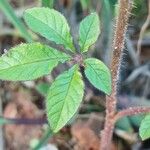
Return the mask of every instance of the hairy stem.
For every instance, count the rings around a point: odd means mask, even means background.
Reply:
[[[112,93],[111,95],[106,97],[106,118],[103,132],[102,133],[100,150],[110,150],[111,141],[114,127],[114,120],[116,112],[116,107],[117,99],[116,101],[117,90],[117,86],[119,73],[120,67],[121,61],[120,63],[123,47],[124,47],[125,35],[127,28],[128,20],[131,12],[132,6],[132,1],[130,0],[119,0],[119,14],[116,21],[116,27],[114,35],[114,40],[112,49],[113,51],[111,67],[112,81]]]
[[[51,129],[48,128],[46,132],[45,132],[43,136],[39,142],[33,149],[33,150],[37,150],[41,149],[42,145],[43,147],[53,135],[53,131],[52,133]]]
[[[126,109],[125,109],[117,113],[116,118],[115,116],[115,120],[117,120],[123,117],[128,116],[140,114],[145,113],[150,113],[150,107],[131,107]]]

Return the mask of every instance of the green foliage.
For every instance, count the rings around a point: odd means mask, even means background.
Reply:
[[[142,0],[137,0],[139,1],[135,0],[134,1],[134,6],[135,6],[132,11],[133,11],[133,14],[136,15],[136,19],[137,17],[140,18],[144,19],[146,18],[142,16],[145,14],[147,14],[147,8],[146,10],[147,6],[147,2]]]
[[[57,44],[61,44],[65,46],[65,48],[70,50],[74,52],[75,50],[73,45],[72,38],[70,34],[70,29],[66,20],[65,17],[58,12],[53,9],[45,8],[37,8],[39,7],[35,8],[29,9],[25,11],[24,18],[29,27],[35,32],[36,32],[43,36],[49,40],[50,40],[57,43]]]
[[[10,4],[9,4],[7,0],[0,0],[0,8],[8,18],[18,30],[19,30],[21,34],[27,42],[32,42],[32,38],[30,34],[28,32],[25,26],[21,20],[16,16],[13,9]]]
[[[18,81],[35,79],[44,75],[48,74],[57,66],[59,62],[62,63],[69,61],[71,62],[73,67],[58,76],[49,88],[49,85],[44,85],[42,84],[37,86],[37,90],[44,95],[48,95],[46,101],[46,106],[48,121],[50,125],[53,132],[58,132],[68,121],[72,119],[73,115],[76,113],[79,106],[82,101],[84,93],[84,86],[80,71],[79,70],[80,65],[85,65],[85,73],[88,78],[93,85],[107,94],[110,94],[111,90],[111,82],[109,69],[99,60],[93,58],[89,58],[85,60],[82,53],[87,51],[90,46],[95,43],[100,33],[99,26],[99,19],[97,14],[93,13],[82,21],[80,27],[80,39],[79,43],[81,47],[81,54],[76,53],[76,55],[70,56],[46,45],[38,43],[25,44],[21,44],[11,49],[5,54],[0,57],[0,79],[5,80]],[[70,29],[65,18],[58,12],[52,9],[46,8],[33,8],[25,11],[24,17],[26,22],[31,29],[36,32],[50,40],[58,44],[62,44],[65,48],[70,50],[75,53],[74,47],[70,33]]]
[[[54,0],[41,0],[42,2],[42,6],[45,7],[53,8]]]
[[[93,85],[98,89],[104,92],[109,95],[111,92],[111,75],[109,70],[104,63],[97,59],[93,58],[89,58],[84,61],[85,65],[85,72],[86,76]]]
[[[16,47],[11,49],[8,53],[4,54],[0,59],[0,79],[5,80],[10,80],[14,81],[23,80],[32,80],[47,74],[56,66],[57,66],[58,62],[63,62],[70,59],[70,57],[65,54],[47,46],[39,43],[35,43],[33,44],[22,44]]]
[[[133,130],[132,126],[128,117],[124,117],[124,118],[119,119],[116,124],[116,128],[118,128],[125,131],[130,132],[130,133],[134,131]]]
[[[39,83],[36,87],[36,89],[41,95],[46,96],[48,92],[48,90],[50,86],[48,83]]]
[[[88,8],[90,4],[90,0],[80,0],[83,10],[89,9]]]
[[[141,140],[145,140],[149,138],[150,138],[150,114],[148,115],[142,120],[139,131],[140,137],[143,139]]]
[[[81,75],[79,71],[77,70],[79,69],[78,66],[74,65],[70,70],[65,72],[56,78],[56,79],[51,86],[49,92],[48,97],[46,103],[48,118],[49,121],[52,129],[53,129],[54,132],[56,132],[64,126],[72,117],[76,112],[82,100],[84,91],[84,87]]]
[[[132,125],[133,125],[137,127],[139,127],[141,123],[144,118],[144,115],[142,114],[139,115],[131,116],[130,115],[129,119]]]
[[[100,27],[99,18],[97,14],[95,13],[93,13],[87,17],[82,21],[81,20],[79,31],[79,43],[81,51],[81,52],[85,52],[88,51],[88,48],[95,43],[100,33]]]

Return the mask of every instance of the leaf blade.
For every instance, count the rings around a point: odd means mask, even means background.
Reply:
[[[104,63],[97,59],[93,58],[89,58],[84,61],[85,65],[85,69],[84,71],[86,76],[93,85],[98,89],[104,92],[109,95],[111,92],[111,77],[110,72],[106,65]]]
[[[120,119],[119,119],[116,123],[115,127],[121,130],[131,133],[133,133],[133,129],[130,121],[128,117],[124,117]]]
[[[147,116],[142,120],[139,130],[139,134],[142,139],[142,140],[146,140],[146,139],[150,138],[150,113],[149,115],[145,115]]]
[[[79,43],[81,51],[82,52],[87,52],[89,47],[95,43],[98,38],[98,37],[100,33],[100,29],[99,25],[100,27],[99,19],[98,15],[96,13],[92,13],[92,14],[88,16],[84,19],[81,21],[79,29]]]
[[[58,62],[63,62],[70,59],[70,56],[69,56],[54,49],[48,46],[40,44],[41,43],[32,43],[30,44],[22,44],[15,47],[11,49],[5,54],[0,57],[0,79],[5,80],[17,81],[26,80],[32,80],[40,77],[47,74],[52,71],[53,68],[57,66]]]
[[[64,126],[71,118],[74,115],[78,108],[82,100],[84,91],[84,87],[81,75],[78,70],[78,66],[76,65],[69,70],[65,72],[56,78],[56,80],[55,80],[50,88],[48,96],[46,103],[48,120],[53,131],[56,132]]]
[[[56,44],[60,44],[64,45],[66,49],[68,49],[73,52],[75,51],[75,49],[73,45],[72,38],[70,34],[70,29],[66,20],[65,17],[58,12],[53,9],[46,8],[42,8],[34,7],[36,8],[32,8],[25,11],[24,16],[25,21],[27,24],[33,31],[38,33],[49,40],[55,42]]]

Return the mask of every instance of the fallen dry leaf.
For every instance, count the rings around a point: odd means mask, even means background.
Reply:
[[[100,139],[99,137],[100,131],[102,127],[102,119],[101,119],[96,115],[92,114],[89,118],[90,119],[86,121],[82,121],[80,120],[72,126],[71,132],[74,139],[75,139],[76,143],[74,147],[75,150],[99,150],[100,144]],[[117,150],[113,144],[112,143],[112,147],[111,150]]]

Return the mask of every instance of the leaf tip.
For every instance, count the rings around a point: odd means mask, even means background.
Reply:
[[[148,139],[149,138],[150,138],[150,137],[147,137],[145,135],[144,136],[142,132],[139,132],[139,135],[142,141],[144,141]]]

